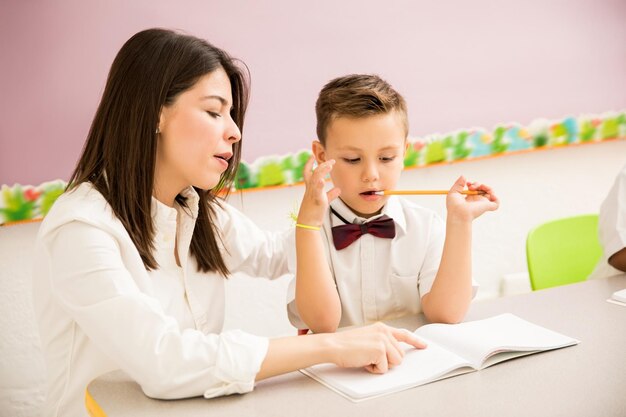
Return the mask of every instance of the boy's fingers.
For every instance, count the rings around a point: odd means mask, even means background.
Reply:
[[[311,181],[312,189],[314,192],[315,190],[316,195],[321,191],[324,189],[325,183],[323,179],[316,179]]]
[[[314,158],[312,155],[307,161],[304,166],[303,171],[303,177],[306,183],[309,180],[312,174],[312,167],[314,162]]]
[[[460,176],[455,182],[451,188],[450,191],[457,192],[462,191],[466,183],[466,178],[465,180],[464,176]]]
[[[489,199],[489,201],[494,203],[498,203],[498,199],[491,189],[490,189],[486,192],[485,196]]]
[[[333,201],[335,199],[341,194],[341,190],[339,188],[335,187],[333,188],[327,192],[327,198],[329,202]]]
[[[497,205],[498,201],[498,200],[497,196],[493,193],[493,191],[492,187],[490,187],[484,184],[479,184],[475,189],[485,192],[484,197],[488,198],[490,202],[496,203]]]
[[[335,162],[336,161],[332,159],[324,162],[318,165],[318,167],[314,170],[314,174],[318,173],[318,175],[322,174],[325,175],[331,171],[333,166]]]
[[[492,189],[492,187],[488,186],[488,185],[477,182],[469,182],[467,183],[468,189],[485,191],[487,194],[491,193]]]
[[[490,201],[489,209],[490,211],[494,211],[498,209],[499,207],[499,202],[496,198],[496,200]]]
[[[475,182],[467,182],[467,186],[469,190],[476,190],[484,192],[483,197],[489,200],[490,203],[494,203],[490,206],[489,210],[493,211],[497,209],[499,204],[498,199],[494,193],[492,187],[481,183]]]

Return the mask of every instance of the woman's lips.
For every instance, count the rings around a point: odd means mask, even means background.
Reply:
[[[219,156],[214,156],[214,160],[215,158],[221,166],[225,169],[227,169],[229,165],[228,161],[224,158]]]

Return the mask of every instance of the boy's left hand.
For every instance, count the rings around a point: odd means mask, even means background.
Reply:
[[[490,186],[475,182],[467,182],[465,178],[461,175],[451,188],[447,196],[446,203],[448,216],[454,216],[457,220],[471,221],[478,217],[486,211],[495,211],[499,206],[499,201]],[[478,195],[465,195],[461,193],[466,185],[468,190],[478,191],[482,191],[486,194]]]

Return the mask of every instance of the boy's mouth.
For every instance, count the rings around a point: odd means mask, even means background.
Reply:
[[[366,191],[359,194],[363,195],[383,195],[383,191],[371,190],[370,191]]]

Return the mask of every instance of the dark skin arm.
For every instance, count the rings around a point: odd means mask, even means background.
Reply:
[[[615,268],[622,271],[626,272],[626,248],[622,248],[622,249],[614,254],[608,259],[608,263]]]

